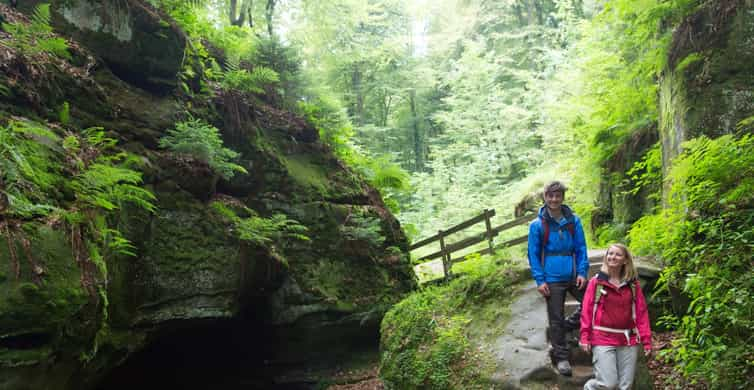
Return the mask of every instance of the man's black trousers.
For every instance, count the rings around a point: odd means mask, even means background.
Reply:
[[[569,328],[573,328],[578,329],[578,324],[580,320],[580,309],[571,315],[567,320],[564,316],[564,307],[567,291],[580,303],[582,302],[584,291],[577,288],[574,282],[556,282],[554,283],[547,283],[550,291],[550,296],[546,298],[550,335],[550,340],[552,347],[551,355],[554,361],[569,360],[570,354],[566,339],[566,333]]]

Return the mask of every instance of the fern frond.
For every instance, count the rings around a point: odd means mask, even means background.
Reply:
[[[231,72],[235,72],[241,70],[240,65],[240,57],[238,56],[228,56],[226,60],[225,65],[226,71]]]
[[[279,82],[279,76],[277,72],[270,68],[262,66],[256,66],[251,73],[251,77],[253,81],[258,85],[263,84],[273,84]]]
[[[49,53],[68,60],[72,59],[71,55],[68,51],[68,46],[64,38],[56,37],[54,38],[42,39],[38,41],[37,47],[40,51]]]
[[[176,153],[188,155],[205,162],[217,173],[227,179],[231,178],[237,173],[247,173],[246,169],[239,165],[232,163],[240,154],[228,148],[224,147],[217,128],[199,119],[190,119],[190,120],[176,123],[175,129],[168,130],[168,134],[160,139],[159,146],[170,150]]]
[[[59,142],[59,136],[50,129],[37,123],[29,121],[14,121],[8,125],[12,131],[21,134],[31,136],[34,138],[47,138],[42,142],[46,144]]]
[[[46,26],[50,24],[51,20],[50,8],[50,4],[40,4],[36,6],[32,14],[31,20],[33,24],[38,25],[44,25]]]

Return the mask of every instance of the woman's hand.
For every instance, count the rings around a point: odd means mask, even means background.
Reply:
[[[652,356],[652,352],[653,352],[651,348],[649,349],[644,349],[644,353],[645,357],[649,358],[650,357]]]
[[[591,351],[591,345],[589,344],[585,344],[579,343],[579,347],[584,351],[588,353]]]

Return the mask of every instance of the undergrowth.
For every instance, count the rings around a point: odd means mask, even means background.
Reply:
[[[713,388],[743,389],[749,387],[754,376],[754,351],[751,346],[754,329],[754,271],[751,254],[754,243],[754,137],[747,134],[739,138],[728,135],[713,140],[703,137],[686,142],[683,146],[684,152],[675,159],[666,180],[668,207],[655,214],[643,217],[633,225],[629,235],[632,247],[639,253],[660,254],[665,266],[658,284],[658,294],[668,295],[678,290],[688,301],[687,307],[664,317],[665,324],[678,330],[678,336],[668,353],[683,373],[694,382],[707,383]]]
[[[14,38],[4,42],[28,57],[33,57],[41,53],[46,53],[66,59],[70,60],[71,56],[68,50],[68,46],[64,38],[53,36],[53,29],[51,26],[50,4],[39,4],[35,8],[31,16],[30,23],[19,22],[9,23],[2,23],[2,29],[10,34]]]
[[[489,262],[453,280],[447,285],[426,287],[412,294],[391,309],[384,317],[381,329],[381,375],[388,388],[401,389],[485,389],[491,387],[485,378],[489,378],[495,365],[491,357],[480,349],[475,330],[505,319],[504,308],[511,297],[513,290],[510,286],[528,277],[524,273],[509,265]]]

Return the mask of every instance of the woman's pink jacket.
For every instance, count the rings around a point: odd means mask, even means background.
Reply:
[[[608,277],[605,273],[601,272],[589,280],[583,300],[581,318],[580,343],[593,346],[621,346],[642,344],[645,350],[651,350],[651,333],[646,300],[640,287],[639,281],[635,279],[624,283],[617,287],[608,282]],[[628,341],[624,334],[608,332],[594,329],[592,322],[596,288],[604,288],[603,292],[596,309],[595,320],[596,325],[616,329],[638,329],[638,336],[635,331],[630,333]],[[636,323],[632,320],[632,310],[633,300],[632,293],[629,283],[635,283]]]

